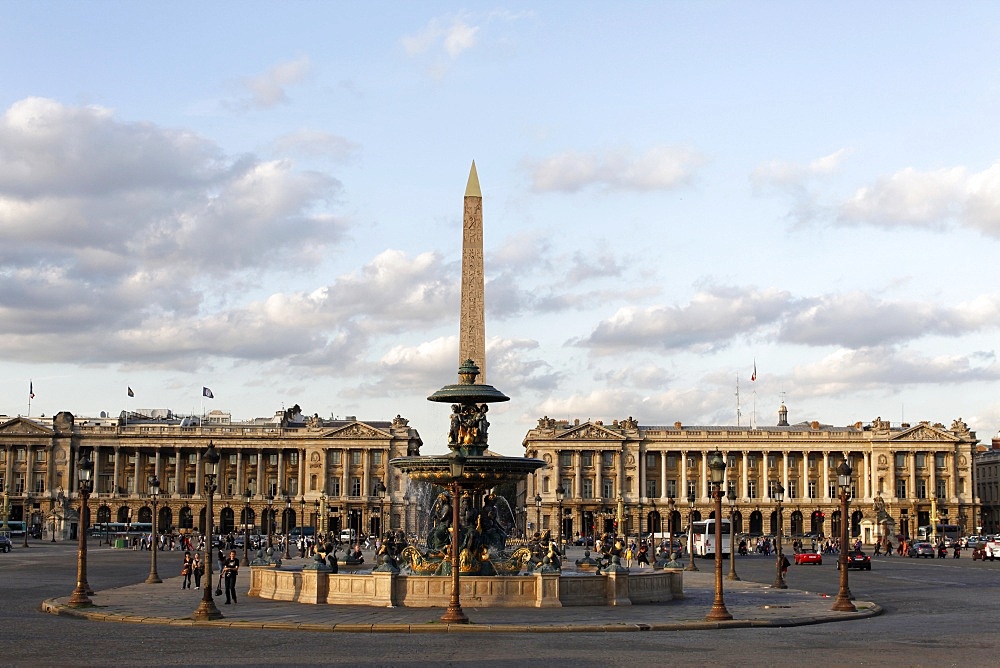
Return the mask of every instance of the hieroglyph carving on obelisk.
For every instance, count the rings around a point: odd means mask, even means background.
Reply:
[[[459,349],[459,366],[467,359],[472,359],[480,369],[479,383],[486,383],[484,277],[482,196],[475,164],[473,160],[464,197],[462,267],[460,334]]]

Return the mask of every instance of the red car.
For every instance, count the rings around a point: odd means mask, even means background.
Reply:
[[[807,564],[813,564],[822,565],[822,554],[817,552],[799,552],[794,555],[794,562],[796,565]]]

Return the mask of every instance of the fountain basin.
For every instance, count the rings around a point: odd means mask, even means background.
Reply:
[[[498,485],[513,478],[525,476],[544,466],[545,462],[539,459],[491,456],[466,456],[464,460],[464,472],[458,483],[461,488],[483,488]],[[448,455],[438,456],[414,456],[394,458],[389,462],[392,466],[404,472],[413,480],[429,482],[444,486],[452,483],[450,468],[453,457]]]
[[[604,573],[596,575],[545,573],[500,577],[463,575],[460,579],[462,603],[468,607],[529,607],[614,606],[661,602],[683,598],[683,576],[681,571],[650,571],[641,573]],[[289,601],[311,604],[355,605],[379,607],[447,608],[450,599],[451,581],[449,577],[374,572],[365,574],[338,573],[316,570],[291,570],[257,567],[251,567],[250,595],[265,599]]]

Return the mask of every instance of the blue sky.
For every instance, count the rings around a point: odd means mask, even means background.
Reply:
[[[986,440],[1000,428],[997,254],[1000,242],[1000,5],[985,2],[699,3],[230,3],[2,2],[0,17],[0,414],[26,414],[29,380],[35,387],[32,415],[113,413],[128,407],[200,411],[202,385],[216,394],[204,407],[230,411],[236,420],[268,415],[297,402],[307,414],[410,419],[431,452],[444,449],[448,410],[424,398],[456,377],[462,198],[471,161],[476,161],[484,196],[489,381],[513,399],[492,411],[491,447],[512,455],[538,417],[611,420],[633,415],[643,424],[735,424],[737,375],[745,423],[774,424],[782,396],[792,422],[965,421]]]

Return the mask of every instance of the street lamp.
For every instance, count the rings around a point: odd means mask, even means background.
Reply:
[[[559,519],[558,534],[558,550],[559,554],[562,554],[563,546],[563,539],[562,535],[563,531],[563,502],[565,495],[565,490],[561,484],[556,487],[555,491],[558,502],[558,515]]]
[[[693,538],[693,515],[695,508],[696,497],[694,492],[692,489],[687,498],[689,505],[688,542],[689,554],[689,564],[685,567],[684,571],[699,571],[699,570],[694,561]]]
[[[383,481],[379,479],[376,484],[374,490],[380,501],[379,510],[379,534],[385,534],[384,517],[384,507],[387,488]]]
[[[152,519],[151,552],[152,551],[150,572],[145,582],[146,584],[163,583],[157,572],[157,512],[158,497],[160,490],[160,483],[155,475],[149,478],[149,489],[153,508]]]
[[[540,536],[541,528],[541,518],[542,498],[540,494],[536,494],[535,500],[536,510],[536,531]]]
[[[321,521],[320,514],[320,501],[316,500],[314,503],[314,516],[315,520],[314,525],[314,544],[319,545],[320,543],[320,535],[321,531],[320,522]]]
[[[300,557],[304,559],[306,552],[307,542],[304,530],[305,524],[305,502],[304,495],[300,497],[300,516],[299,521],[301,545],[300,553]],[[314,535],[314,541],[315,539],[315,533]]]
[[[292,500],[287,494],[285,498],[286,504],[284,512],[284,538],[285,548],[283,558],[288,561],[291,557],[289,551],[290,545],[291,532],[290,521],[292,509]]]
[[[245,506],[243,512],[244,538],[243,557],[241,565],[245,566],[249,566],[248,551],[248,546],[250,538],[250,529],[251,500],[254,493],[248,486],[244,493],[245,501]]]
[[[840,579],[838,595],[832,609],[833,611],[855,612],[856,608],[851,601],[852,596],[848,584],[847,550],[848,534],[847,526],[848,496],[850,490],[852,470],[845,458],[837,468],[837,480],[840,493],[841,507],[841,548],[839,558]]]
[[[710,479],[714,488],[713,495],[715,502],[715,519],[714,523],[715,535],[715,595],[711,609],[706,617],[706,621],[718,621],[729,620],[733,618],[725,606],[723,594],[722,557],[722,503],[726,464],[720,451],[716,450],[709,461]]]
[[[275,523],[273,515],[274,513],[273,505],[274,501],[274,495],[272,491],[269,491],[267,498],[267,546],[269,549],[273,547],[272,536],[272,531]]]
[[[673,548],[672,541],[673,519],[674,508],[675,504],[674,497],[670,496],[668,499],[668,519],[667,523],[668,531],[668,543],[666,561],[669,562],[672,560]]]
[[[89,512],[88,499],[92,489],[92,483],[93,463],[84,453],[78,465],[78,476],[80,499],[79,528],[79,539],[77,572],[77,584],[67,604],[72,607],[87,607],[94,605],[87,595],[90,589],[86,574],[87,564],[87,548],[86,537]]]
[[[223,616],[214,603],[212,592],[212,565],[213,503],[217,470],[221,455],[215,448],[214,443],[210,441],[208,447],[202,457],[205,467],[205,491],[207,495],[206,514],[206,539],[204,549],[204,565],[206,577],[202,600],[192,616],[197,620],[213,620],[222,618]]]
[[[26,490],[24,499],[23,512],[24,528],[23,543],[22,548],[29,548],[28,540],[28,536],[30,525],[30,515],[31,499],[30,495]]]
[[[782,550],[782,505],[784,490],[782,484],[776,484],[774,491],[774,495],[777,502],[777,524],[775,540],[776,548],[776,576],[772,588],[785,589],[788,587],[783,579],[782,568],[783,555]]]
[[[443,623],[466,624],[470,621],[462,610],[460,600],[459,573],[459,480],[464,476],[465,457],[456,452],[449,460],[451,478],[452,508],[451,563],[452,586],[449,604],[445,614],[440,618]]]
[[[737,496],[734,488],[729,488],[727,496],[731,506],[730,519],[730,571],[727,579],[734,581],[740,581],[741,579],[737,574],[735,565],[737,550],[737,546],[734,544],[736,536],[735,531],[735,504]]]

